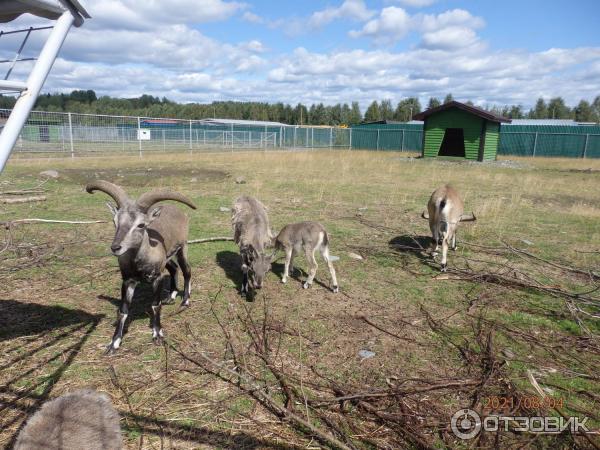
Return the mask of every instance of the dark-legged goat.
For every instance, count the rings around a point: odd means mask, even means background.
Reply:
[[[161,305],[161,288],[165,267],[171,276],[171,298],[177,295],[176,285],[177,265],[181,269],[184,279],[184,291],[181,306],[189,306],[191,283],[191,268],[187,259],[188,216],[174,205],[163,205],[152,208],[156,203],[165,200],[175,200],[195,209],[197,208],[188,198],[176,192],[159,190],[146,193],[140,196],[137,201],[130,199],[122,188],[106,181],[95,181],[86,186],[86,192],[100,191],[104,192],[113,198],[117,205],[107,204],[112,213],[116,231],[111,247],[113,255],[117,256],[122,277],[121,300],[118,323],[111,342],[107,348],[107,353],[111,353],[118,349],[122,341],[125,323],[128,316],[136,285],[140,282],[152,283],[154,297],[152,308],[153,314],[152,325],[154,342],[158,344],[162,343],[163,333],[160,321]]]

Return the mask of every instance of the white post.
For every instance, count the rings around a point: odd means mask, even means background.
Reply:
[[[587,148],[588,146],[588,142],[589,134],[586,134],[585,143],[584,142],[584,147],[582,155],[582,158],[585,158],[586,156]]]
[[[294,127],[293,139],[293,143],[292,148],[295,148],[296,144],[296,137],[297,131],[297,127]]]
[[[189,143],[190,153],[192,153],[192,122],[190,119],[189,124],[189,132],[190,130]]]
[[[311,128],[311,148],[314,149],[314,128]]]
[[[329,145],[330,149],[333,148],[333,127],[331,127],[330,130],[330,143]]]
[[[234,143],[234,127],[232,122],[231,127],[231,145],[232,151],[233,153]]]
[[[166,152],[166,142],[165,135],[165,131],[163,128],[162,133],[163,149],[164,152]]]
[[[405,132],[406,131],[402,130],[402,134],[401,147],[401,151],[404,151],[404,138]]]
[[[54,62],[67,34],[75,19],[71,12],[65,11],[57,21],[48,38],[30,74],[26,83],[27,89],[21,93],[0,135],[0,171],[3,171],[5,165],[27,119],[36,101],[40,91]]]
[[[72,113],[70,112],[68,113],[69,131],[70,143],[71,157],[74,158],[74,146],[73,142],[72,123]]]
[[[279,145],[281,147],[283,147],[283,126],[281,127],[280,128]]]
[[[376,146],[376,150],[379,150],[379,141],[380,131],[381,130],[377,129],[377,135]]]
[[[352,128],[350,128],[349,131],[349,150],[352,150]]]
[[[536,152],[537,140],[538,136],[538,132],[535,133],[534,144],[533,149],[532,156],[535,156]]]
[[[203,129],[203,145],[205,148],[206,144],[206,131],[207,130]]]
[[[310,129],[306,128],[306,136],[305,147],[308,147],[309,145],[309,130]]]
[[[142,143],[140,133],[141,128],[140,125],[140,117],[137,117],[137,137],[139,145],[139,156],[141,159],[142,155]]]

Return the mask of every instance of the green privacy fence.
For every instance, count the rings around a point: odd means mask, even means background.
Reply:
[[[543,125],[504,125],[500,127],[498,154],[503,155],[590,158],[600,158],[600,126],[565,126]],[[352,149],[422,151],[422,124],[376,124],[362,124],[352,128]]]
[[[500,131],[500,141],[498,153],[506,155],[532,156],[594,158],[600,158],[600,126],[562,126],[540,125],[502,125]]]
[[[359,149],[409,151],[416,151],[420,152],[422,148],[423,130],[422,125],[416,124],[363,124],[352,128],[352,149]]]

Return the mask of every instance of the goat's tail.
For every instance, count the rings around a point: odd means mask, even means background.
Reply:
[[[322,246],[325,247],[327,247],[328,246],[330,241],[327,231],[324,230],[323,233],[324,233],[323,238]]]

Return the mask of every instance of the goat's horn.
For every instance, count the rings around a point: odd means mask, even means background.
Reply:
[[[462,222],[475,221],[477,220],[473,212],[469,215],[461,215],[460,220]]]
[[[166,200],[172,200],[180,202],[188,206],[193,209],[196,209],[196,207],[192,201],[185,196],[179,193],[167,190],[156,190],[146,193],[142,194],[139,198],[136,203],[142,210],[146,211],[154,204],[161,201]]]
[[[102,180],[91,182],[86,185],[86,191],[89,193],[93,193],[93,191],[101,191],[107,194],[112,197],[117,204],[117,207],[120,208],[129,200],[129,198],[125,191],[120,187],[112,183]]]
[[[421,215],[422,218],[425,219],[429,219],[429,214],[424,211],[423,211]]]

